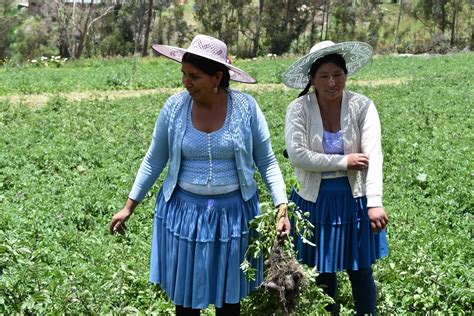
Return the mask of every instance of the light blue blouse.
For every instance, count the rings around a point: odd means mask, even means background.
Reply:
[[[344,155],[344,143],[343,139],[344,133],[342,129],[336,132],[331,132],[324,130],[323,133],[323,138],[322,143],[323,149],[325,154]],[[322,178],[331,178],[342,177],[347,176],[347,172],[344,170],[340,170],[336,171],[330,171],[322,172],[321,175]]]
[[[270,192],[275,205],[287,202],[285,184],[279,166],[272,149],[268,127],[264,117],[254,98],[247,94],[229,89],[228,94],[228,102],[231,106],[229,128],[231,132],[236,167],[241,193],[244,200],[248,201],[258,190],[254,176],[256,166],[261,174],[262,178]],[[132,200],[141,201],[162,172],[167,163],[169,163],[168,171],[163,184],[163,192],[166,202],[169,200],[177,184],[182,162],[182,143],[187,124],[187,114],[192,102],[190,94],[186,91],[174,95],[169,98],[162,109],[155,125],[151,144],[138,172],[129,196]]]
[[[184,136],[182,146],[182,155],[181,168],[178,178],[178,185],[188,191],[198,194],[223,194],[239,189],[239,181],[233,148],[232,136],[229,129],[230,121],[230,115],[226,115],[223,126],[217,130],[210,133],[203,132],[195,128],[192,121],[192,106],[188,109],[187,120],[187,127]],[[231,104],[227,104],[227,114],[231,113]]]

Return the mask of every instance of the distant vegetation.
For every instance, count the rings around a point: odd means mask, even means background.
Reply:
[[[240,58],[252,58],[258,56],[306,53],[313,44],[319,41],[329,39],[336,42],[352,40],[369,42],[378,53],[442,53],[472,49],[474,43],[473,4],[470,0],[365,0],[253,0],[235,1],[219,0],[210,2],[202,0],[158,0],[128,1],[104,0],[86,4],[67,2],[62,0],[36,1],[37,5],[26,8],[18,7],[15,0],[3,0],[0,6],[0,62],[14,66],[29,60],[38,60],[42,57],[58,56],[62,59],[140,55],[145,56],[151,53],[151,43],[187,46],[195,34],[202,33],[215,36],[229,44],[231,54]]]

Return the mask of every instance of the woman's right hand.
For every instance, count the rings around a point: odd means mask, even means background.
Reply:
[[[348,155],[347,164],[347,168],[350,170],[362,170],[367,168],[369,163],[369,159],[368,155],[360,153],[353,153]]]
[[[131,209],[127,207],[124,207],[121,211],[117,212],[112,218],[109,228],[110,234],[113,234],[117,232],[122,235],[124,234],[126,229],[125,222],[128,220],[132,213]]]

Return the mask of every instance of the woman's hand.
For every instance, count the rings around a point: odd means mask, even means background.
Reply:
[[[277,234],[280,238],[285,237],[289,237],[290,233],[291,226],[288,217],[288,212],[287,214],[288,207],[287,203],[283,203],[279,205],[278,204],[277,219]]]
[[[126,229],[125,222],[128,220],[132,213],[131,209],[127,207],[124,207],[124,208],[113,216],[109,227],[110,234],[113,234],[117,232],[122,235],[124,234]]]
[[[369,208],[368,209],[368,215],[371,225],[372,231],[376,232],[377,233],[384,229],[386,226],[388,222],[388,217],[383,207],[371,207]]]
[[[117,232],[123,235],[125,232],[126,228],[125,223],[129,218],[138,204],[140,203],[130,198],[128,198],[124,208],[113,216],[109,228],[110,233],[113,234]]]
[[[369,159],[367,155],[366,154],[358,153],[353,153],[348,155],[347,164],[347,168],[350,170],[362,170],[367,168],[369,163]]]

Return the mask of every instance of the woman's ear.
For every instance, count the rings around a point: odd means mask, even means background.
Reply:
[[[219,86],[223,76],[223,72],[219,71],[214,75],[215,85],[215,86]]]
[[[311,76],[309,81],[310,83],[310,88],[309,86],[310,90],[312,87],[314,90],[315,86],[314,81],[314,76],[312,79]]]

